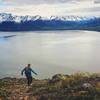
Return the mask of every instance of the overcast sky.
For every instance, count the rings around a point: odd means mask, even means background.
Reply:
[[[100,0],[0,0],[0,12],[6,12],[15,14],[20,15],[34,15],[49,16],[53,15],[62,16],[77,15],[75,16],[100,16]]]

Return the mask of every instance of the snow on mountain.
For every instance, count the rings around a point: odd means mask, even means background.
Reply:
[[[87,30],[96,31],[100,31],[100,18],[98,17],[90,17],[74,16],[59,16],[43,17],[38,15],[34,16],[30,16],[28,15],[24,16],[20,16],[4,13],[0,13],[0,31],[27,31],[42,30]]]
[[[28,21],[42,20],[56,20],[69,21],[79,21],[84,20],[93,19],[96,17],[92,17],[90,18],[86,17],[72,16],[59,17],[57,16],[52,16],[48,18],[39,16],[40,15],[32,16],[27,16],[29,15],[23,16],[19,16],[5,13],[0,13],[0,22],[9,21],[13,21],[18,23]]]

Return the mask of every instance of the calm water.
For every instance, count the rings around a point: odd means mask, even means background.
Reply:
[[[0,77],[11,76],[11,75],[14,76],[18,77],[20,76],[20,72],[27,63],[31,63],[32,64],[32,68],[39,74],[36,78],[47,78],[57,73],[71,73],[79,71],[92,72],[100,72],[100,32],[77,31],[76,31],[43,31],[39,32],[5,32],[0,32]]]

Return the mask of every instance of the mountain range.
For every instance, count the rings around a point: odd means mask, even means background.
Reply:
[[[47,30],[83,30],[96,31],[100,31],[100,18],[98,17],[89,17],[73,16],[58,16],[42,17],[38,15],[34,16],[25,15],[27,16],[19,16],[6,13],[0,13],[0,31],[26,31]]]

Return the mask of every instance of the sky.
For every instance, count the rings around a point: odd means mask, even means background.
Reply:
[[[11,13],[17,15],[33,15],[50,16],[68,16],[72,15],[79,16],[100,16],[100,0],[0,0],[0,12],[3,13]]]

